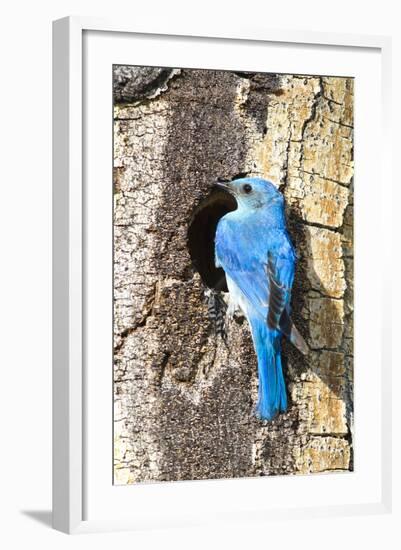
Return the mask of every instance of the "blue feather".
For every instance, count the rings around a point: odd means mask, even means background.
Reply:
[[[282,370],[281,355],[280,332],[269,330],[265,322],[257,318],[251,318],[250,320],[252,335],[258,362],[258,402],[256,408],[256,413],[259,418],[265,420],[272,420],[279,412],[287,411],[287,397],[284,378]]]
[[[222,184],[236,199],[239,206],[236,210],[225,215],[218,223],[215,242],[216,265],[225,269],[230,296],[243,311],[249,322],[258,363],[259,381],[257,412],[259,418],[269,420],[287,408],[287,397],[281,359],[281,335],[280,320],[284,310],[288,315],[290,308],[291,291],[295,269],[296,255],[286,229],[283,196],[270,181],[254,178],[246,178]]]

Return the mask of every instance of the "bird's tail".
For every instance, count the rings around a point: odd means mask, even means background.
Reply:
[[[256,412],[259,418],[265,420],[270,420],[276,416],[279,412],[284,412],[287,408],[287,397],[285,383],[282,370],[281,355],[281,336],[279,331],[270,329],[262,319],[257,318],[255,319],[250,319],[253,339],[258,362],[259,385],[258,390],[258,400]]]

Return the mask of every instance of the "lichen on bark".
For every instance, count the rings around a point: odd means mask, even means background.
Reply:
[[[353,379],[352,370],[353,176],[353,78],[243,73],[202,70],[181,70],[115,67],[114,155],[114,483],[121,484],[149,481],[218,478],[352,470]],[[288,411],[271,422],[261,422],[252,415],[257,393],[257,367],[248,326],[239,316],[227,322],[227,347],[213,329],[205,298],[206,288],[191,259],[188,243],[188,228],[196,208],[209,193],[211,184],[219,178],[230,179],[240,174],[267,178],[279,185],[285,196],[289,231],[299,256],[292,300],[293,317],[312,350],[306,359],[284,341],[285,374],[290,400]]]

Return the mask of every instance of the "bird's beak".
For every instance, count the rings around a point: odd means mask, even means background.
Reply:
[[[229,192],[232,192],[232,188],[230,184],[230,182],[222,182],[218,181],[213,185],[217,186],[217,187]]]

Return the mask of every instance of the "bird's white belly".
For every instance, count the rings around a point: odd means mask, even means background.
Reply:
[[[248,316],[247,303],[243,294],[239,288],[231,278],[226,274],[227,285],[229,292],[229,301],[228,312],[231,317],[234,313],[239,308],[247,318]]]

